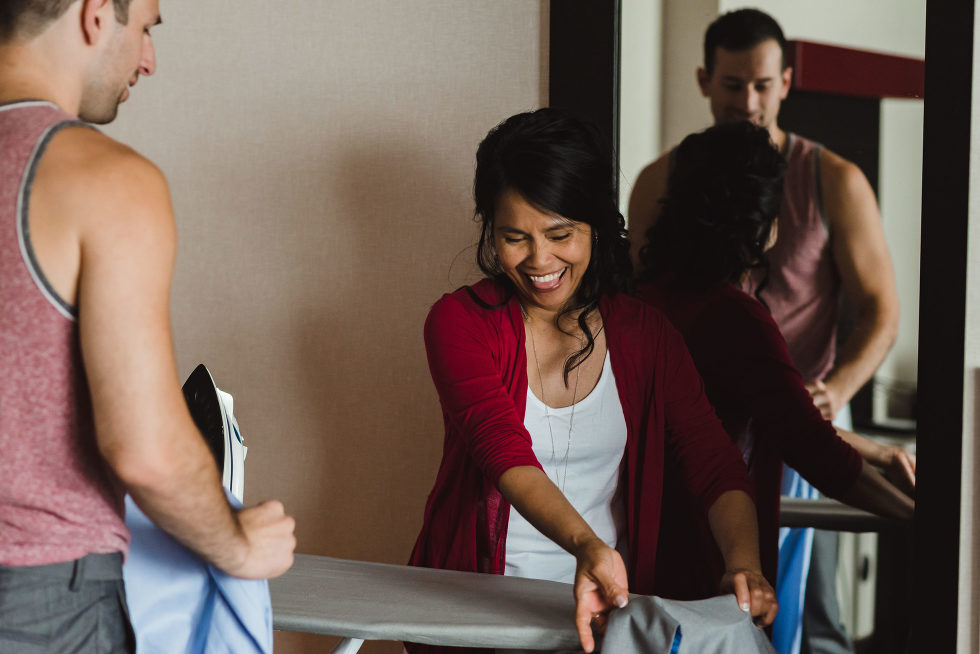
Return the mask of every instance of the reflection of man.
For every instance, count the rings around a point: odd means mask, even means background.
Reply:
[[[5,0],[0,10],[0,308],[0,567],[0,651],[127,651],[134,649],[121,580],[121,561],[130,537],[122,519],[125,489],[154,521],[217,567],[240,577],[259,578],[280,574],[292,563],[293,523],[276,501],[233,513],[228,506],[213,459],[186,410],[176,374],[169,324],[169,289],[175,252],[174,222],[165,178],[148,160],[77,120],[105,123],[113,119],[140,75],[152,75],[156,64],[149,30],[159,22],[158,0]]]
[[[698,86],[709,101],[715,123],[748,120],[768,129],[775,144],[788,159],[784,202],[780,211],[777,243],[768,255],[770,266],[767,283],[761,293],[786,338],[791,355],[823,415],[832,420],[874,372],[894,342],[897,332],[898,304],[892,268],[874,195],[864,175],[856,166],[815,143],[779,129],[777,119],[780,103],[787,95],[793,70],[784,63],[784,35],[776,22],[761,11],[746,9],[724,14],[706,31],[704,68],[697,70]],[[667,182],[670,160],[667,153],[641,172],[630,199],[629,218],[635,248],[643,242],[642,236],[656,219]],[[850,647],[842,633],[828,636],[826,649],[820,644],[816,617],[811,620],[811,609],[821,612],[808,596],[804,641],[810,640],[814,648],[802,651],[845,651]],[[855,312],[855,325],[839,352],[835,352],[838,300],[841,288]],[[839,632],[836,607],[831,587],[826,628]],[[817,564],[820,541],[814,544],[814,567],[809,574],[811,586],[815,576],[833,574]],[[836,558],[836,534],[818,537],[829,538],[830,558]],[[765,275],[757,273],[750,286],[758,287]]]

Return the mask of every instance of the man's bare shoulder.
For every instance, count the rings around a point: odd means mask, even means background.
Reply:
[[[156,165],[130,147],[117,141],[95,129],[79,126],[60,130],[51,140],[42,159],[38,174],[47,176],[75,201],[99,200],[106,202],[141,195],[166,188],[166,178]]]
[[[824,193],[846,197],[854,193],[864,194],[871,191],[870,185],[861,169],[854,163],[826,148],[822,148],[820,152],[820,174],[821,184],[824,189]]]
[[[634,193],[640,187],[647,188],[653,187],[658,188],[665,188],[670,165],[670,150],[646,166],[638,175],[634,188]]]
[[[660,201],[666,193],[670,162],[670,156],[669,151],[644,168],[638,175],[629,198],[628,215],[628,225],[631,243],[631,252],[635,265],[639,262],[639,252],[644,243],[647,231],[655,224],[660,212]]]
[[[166,178],[157,166],[133,149],[94,129],[80,126],[62,129],[53,136],[40,162],[35,180],[35,191],[44,194],[44,201],[50,211],[79,222],[79,227],[96,227],[105,222],[141,214],[147,216],[158,215],[163,222],[173,217]]]

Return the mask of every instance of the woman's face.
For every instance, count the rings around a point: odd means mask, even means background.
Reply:
[[[549,311],[559,311],[575,293],[590,262],[592,229],[589,225],[540,211],[531,205],[518,193],[506,189],[499,199],[495,209],[494,244],[502,270],[514,284],[522,304],[528,309],[535,307]]]

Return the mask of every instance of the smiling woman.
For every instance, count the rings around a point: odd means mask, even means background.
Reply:
[[[777,608],[772,590],[760,572],[755,516],[744,466],[707,401],[682,339],[658,312],[627,295],[631,271],[623,218],[616,208],[611,161],[593,129],[554,110],[545,109],[512,117],[493,129],[479,147],[474,192],[481,234],[477,260],[487,279],[444,296],[432,307],[425,325],[425,340],[430,370],[442,404],[446,432],[442,461],[411,561],[412,565],[574,582],[577,626],[584,650],[593,650],[592,623],[602,630],[608,610],[626,604],[629,590],[651,594],[665,467],[675,468],[686,489],[698,497],[725,555],[725,573],[716,580],[722,592],[734,592],[740,605],[764,624],[772,623]],[[422,645],[409,644],[412,654],[434,651]]]

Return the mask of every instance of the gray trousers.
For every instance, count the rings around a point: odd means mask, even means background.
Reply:
[[[135,653],[135,637],[130,623],[122,577],[122,554],[91,554],[75,561],[39,566],[0,566],[0,652],[14,654]]]
[[[854,648],[841,623],[836,591],[836,579],[838,555],[838,532],[819,530],[815,530],[804,604],[803,624],[801,654],[853,654]]]

